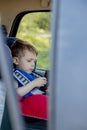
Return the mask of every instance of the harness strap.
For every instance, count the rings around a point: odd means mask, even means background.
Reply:
[[[30,82],[31,82],[27,77],[18,70],[14,70],[16,71],[13,71],[13,75],[23,86],[29,83]],[[31,89],[31,92],[33,95],[39,94],[43,94],[44,92],[40,90],[40,89],[36,87],[36,89],[35,87],[32,91]],[[36,75],[38,75],[33,72],[34,77]],[[38,77],[40,77],[39,75]]]
[[[29,83],[30,81],[28,78],[23,75],[20,71],[16,70],[14,72],[13,70],[13,75],[23,86]]]

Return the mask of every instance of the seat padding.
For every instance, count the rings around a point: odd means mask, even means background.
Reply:
[[[9,47],[18,39],[16,37],[6,37],[6,43]]]

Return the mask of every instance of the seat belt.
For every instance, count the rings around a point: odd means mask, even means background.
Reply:
[[[23,86],[29,83],[30,82],[31,82],[29,79],[18,70],[14,70],[16,71],[13,71],[13,75],[17,81],[19,81]],[[44,94],[44,92],[40,90],[40,89],[36,87],[36,89],[35,87],[32,91],[31,89],[31,93],[34,95],[39,94]],[[36,76],[39,77],[40,77],[40,76],[33,72],[32,73],[36,78]]]

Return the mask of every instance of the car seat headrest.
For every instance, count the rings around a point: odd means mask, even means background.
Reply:
[[[16,37],[15,37],[6,37],[6,43],[10,48],[11,46],[17,39]]]

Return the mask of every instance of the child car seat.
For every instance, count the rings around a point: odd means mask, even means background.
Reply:
[[[37,130],[35,129],[42,130],[46,130],[47,128],[47,121],[42,119],[39,117],[39,112],[38,115],[34,117],[34,115],[30,114],[31,115],[27,115],[25,112],[23,115],[23,116],[25,120],[25,127],[30,128],[32,128],[32,130]],[[6,43],[9,47],[15,42],[16,38],[14,37],[7,37],[6,39]],[[8,109],[6,106],[8,105],[6,103],[5,106],[6,110],[5,110],[2,123],[2,128],[5,120],[6,121],[7,118],[4,118],[9,115],[7,114],[8,112],[7,108]],[[10,57],[9,60],[10,63],[11,61],[11,68],[12,66],[12,57]],[[7,127],[7,124],[5,121],[6,125]],[[9,119],[8,121],[10,122]],[[36,103],[36,100],[35,101]]]

